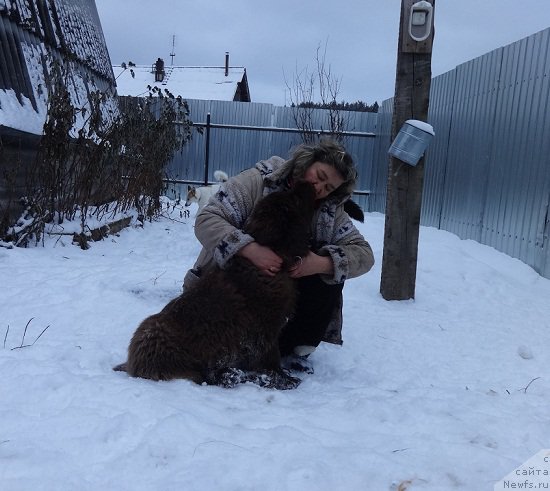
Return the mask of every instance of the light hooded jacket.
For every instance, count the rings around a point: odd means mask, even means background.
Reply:
[[[198,275],[218,265],[223,269],[228,261],[243,247],[254,241],[253,237],[243,232],[242,228],[257,202],[264,196],[272,192],[287,189],[292,170],[289,162],[275,156],[257,163],[255,167],[242,172],[225,183],[198,215],[195,224],[195,233],[203,248],[193,268],[185,275],[184,288],[191,288]],[[320,277],[328,284],[342,284],[345,280],[359,276],[369,271],[375,262],[371,247],[356,228],[343,208],[343,204],[351,196],[335,197],[330,195],[317,206],[311,225],[312,251],[321,256],[330,256],[334,265],[334,274],[321,274]],[[341,297],[331,319],[323,340],[335,344],[342,344],[342,299]]]

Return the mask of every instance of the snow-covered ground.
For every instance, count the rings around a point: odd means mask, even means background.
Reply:
[[[0,250],[0,371],[0,489],[4,491],[94,491],[101,490],[270,491],[493,490],[493,484],[550,443],[549,405],[550,283],[521,262],[482,245],[430,228],[421,228],[416,301],[386,302],[379,293],[384,217],[368,213],[365,225],[358,225],[375,250],[377,263],[370,273],[346,283],[344,346],[322,345],[311,357],[316,370],[294,391],[273,391],[246,384],[231,390],[197,385],[185,380],[155,383],[111,371],[111,367],[125,359],[128,342],[139,322],[179,293],[183,277],[200,249],[193,233],[194,207],[189,220],[181,219],[176,209],[169,219],[126,230],[84,251],[70,244],[69,237],[48,238],[44,248]]]

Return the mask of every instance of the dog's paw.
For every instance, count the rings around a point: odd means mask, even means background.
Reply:
[[[244,383],[248,381],[248,374],[242,370],[235,368],[226,368],[219,370],[212,371],[206,375],[206,382],[210,385],[215,385],[220,386],[226,388],[234,388],[236,385]]]
[[[299,378],[292,376],[284,371],[278,372],[270,372],[266,373],[258,374],[258,381],[256,382],[259,386],[271,389],[282,390],[291,390],[296,388],[300,385],[301,381]]]
[[[207,380],[208,384],[220,386],[226,388],[233,388],[239,384],[251,383],[263,388],[282,390],[286,390],[295,389],[301,383],[301,379],[294,377],[283,371],[246,371],[234,368],[224,368],[226,369],[213,371],[208,375]]]
[[[302,373],[313,374],[314,372],[314,368],[312,362],[305,356],[298,356],[293,354],[283,357],[281,360],[281,364],[284,369],[290,371]]]

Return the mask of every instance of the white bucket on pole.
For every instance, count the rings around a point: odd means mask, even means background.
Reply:
[[[388,151],[389,154],[413,166],[415,166],[423,155],[435,134],[432,126],[424,122],[416,120],[407,120],[403,125]]]

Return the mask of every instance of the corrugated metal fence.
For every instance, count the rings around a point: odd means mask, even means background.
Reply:
[[[432,79],[428,120],[434,127],[436,136],[427,153],[421,223],[450,231],[465,239],[472,239],[491,246],[530,265],[543,276],[550,278],[550,80],[550,28],[461,65],[454,70]],[[378,136],[370,185],[373,192],[369,201],[369,211],[384,211],[386,193],[387,159],[386,152],[390,142],[392,99],[383,102],[379,115]]]
[[[221,169],[231,176],[251,167],[260,160],[275,155],[288,159],[293,147],[301,143],[300,134],[293,132],[280,131],[281,128],[296,129],[291,107],[279,107],[267,104],[218,101],[188,100],[192,120],[202,125],[210,114],[211,124],[245,126],[249,129],[229,128],[213,128],[210,132],[208,178],[212,183],[214,170]],[[347,132],[354,133],[344,137],[344,144],[360,168],[359,190],[369,190],[369,177],[372,171],[373,154],[377,117],[375,113],[350,112],[345,114]],[[201,135],[195,132],[192,141],[183,148],[182,152],[177,153],[168,168],[168,178],[186,181],[200,181],[204,180],[205,166],[206,132]],[[328,129],[328,111],[316,110],[313,114],[313,128],[321,130]],[[358,196],[357,201],[366,208],[366,196]],[[184,186],[174,186],[176,193],[183,193]],[[265,131],[272,127],[274,131]]]

